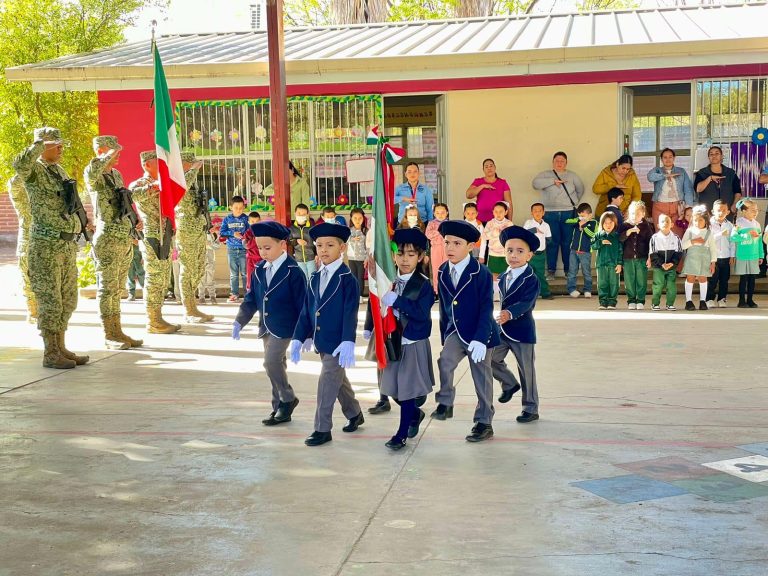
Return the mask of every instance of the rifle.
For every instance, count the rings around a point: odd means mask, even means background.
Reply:
[[[63,186],[65,206],[65,211],[62,215],[63,219],[67,219],[71,216],[77,216],[81,225],[81,233],[87,242],[91,242],[93,237],[92,233],[87,229],[88,223],[87,214],[78,193],[76,180],[72,179],[63,179],[57,172],[56,174]]]
[[[193,188],[197,195],[196,196],[197,216],[204,216],[206,220],[205,231],[207,234],[213,227],[208,206],[208,193],[206,189],[198,190],[196,186]]]
[[[124,187],[114,187],[115,194],[113,203],[116,211],[115,222],[120,223],[126,217],[131,224],[131,236],[138,240],[143,240],[144,236],[142,232],[136,229],[137,225],[140,221],[139,215],[136,211],[133,203],[132,194],[130,190]]]

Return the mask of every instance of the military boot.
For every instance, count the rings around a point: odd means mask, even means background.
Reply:
[[[180,328],[176,325],[172,325],[164,321],[162,317],[160,308],[147,309],[148,320],[147,325],[147,332],[155,334],[168,334],[175,333]]]
[[[105,337],[105,348],[112,350],[124,350],[130,348],[130,344],[122,340],[122,339],[116,329],[115,316],[107,316],[102,317],[102,321]]]
[[[27,322],[31,324],[36,324],[37,320],[38,313],[36,300],[34,298],[30,298],[27,302],[28,308],[28,313],[26,318]]]
[[[43,367],[61,369],[70,369],[76,366],[75,362],[61,355],[59,348],[58,334],[47,330],[41,332],[44,342]]]
[[[129,336],[122,331],[121,320],[121,316],[116,314],[113,318],[113,322],[115,327],[115,336],[118,340],[127,344],[132,348],[137,348],[143,346],[143,340],[138,339],[134,339]]]
[[[82,365],[86,364],[89,360],[89,356],[85,355],[83,356],[77,355],[67,349],[65,345],[65,332],[63,331],[58,333],[58,339],[59,349],[61,356],[73,361],[78,365]]]
[[[206,314],[198,309],[194,299],[188,298],[185,303],[185,313],[184,320],[188,323],[204,323],[211,322],[214,318],[212,315]]]

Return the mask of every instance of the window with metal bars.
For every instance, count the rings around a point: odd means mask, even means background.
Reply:
[[[692,176],[690,146],[691,138],[690,117],[686,115],[645,115],[633,117],[633,167],[638,177],[643,192],[652,192],[654,187],[647,179],[647,175],[650,170],[661,165],[660,158],[660,152],[665,148],[672,148],[676,154],[676,166],[684,169]]]
[[[272,202],[271,130],[268,98],[251,100],[182,102],[177,103],[177,122],[182,150],[193,152],[204,162],[197,181],[223,209],[228,205],[233,195],[242,195],[249,205],[264,210],[270,209]],[[348,207],[370,205],[373,183],[349,183],[346,178],[345,167],[347,159],[375,156],[375,147],[365,144],[369,129],[383,120],[381,94],[337,97],[289,97],[287,107],[289,150],[290,160],[309,184],[314,206],[336,205]]]
[[[708,165],[707,151],[710,146],[717,145],[723,149],[723,164],[734,169],[739,176],[744,196],[766,197],[766,187],[758,184],[759,172],[767,167],[768,146],[752,140],[755,129],[768,126],[768,78],[757,78],[702,80],[696,81],[695,104],[695,169]]]

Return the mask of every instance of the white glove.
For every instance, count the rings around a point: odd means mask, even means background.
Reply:
[[[470,353],[472,361],[476,363],[483,361],[485,358],[487,349],[486,345],[478,341],[471,341],[468,347],[468,352]]]
[[[354,342],[348,341],[344,341],[335,349],[332,355],[335,357],[339,355],[339,365],[343,368],[351,368],[355,366],[354,353]]]
[[[292,363],[297,364],[300,360],[301,354],[302,342],[298,340],[291,340],[290,345],[290,358]]]
[[[386,306],[391,307],[394,303],[398,297],[396,293],[391,291],[386,292],[381,299],[382,303]]]
[[[301,351],[302,353],[311,351],[313,342],[313,338],[307,338],[303,343],[301,347]]]
[[[368,330],[364,330],[363,332],[363,336],[364,340],[368,341],[370,340],[372,336],[372,332]]]
[[[240,340],[240,334],[242,327],[240,323],[236,321],[234,321],[232,327],[232,339],[235,340]]]

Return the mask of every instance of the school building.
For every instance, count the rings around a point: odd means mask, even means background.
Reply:
[[[678,151],[678,164],[692,171],[706,162],[706,146],[720,143],[726,152],[725,163],[739,171],[746,195],[766,196],[756,181],[758,168],[764,163],[766,148],[752,142],[753,131],[768,124],[768,3],[756,2],[736,5],[677,7],[574,14],[536,15],[286,29],[285,44],[290,156],[308,181],[316,204],[365,205],[370,201],[371,183],[347,181],[346,161],[373,154],[364,139],[371,125],[382,124],[393,145],[405,148],[408,156],[399,164],[414,161],[422,165],[422,177],[457,218],[469,183],[482,174],[481,163],[486,156],[495,159],[499,174],[511,184],[516,223],[522,223],[538,194],[530,188],[534,174],[550,167],[552,153],[563,149],[588,189],[601,169],[625,152],[633,153],[645,192],[652,190],[643,177],[658,161],[658,152],[667,145]],[[181,146],[205,160],[199,181],[223,208],[234,193],[240,193],[261,210],[269,210],[269,197],[263,193],[272,180],[268,88],[267,37],[264,31],[166,36],[157,40],[176,109]],[[153,148],[152,57],[148,41],[7,69],[8,79],[31,82],[35,91],[97,91],[101,133],[118,135],[126,150],[120,168],[128,181],[140,175],[138,151]]]

